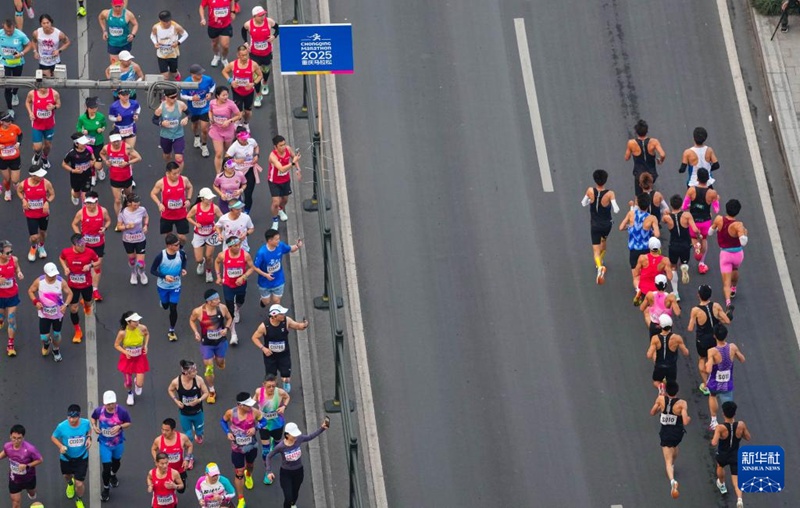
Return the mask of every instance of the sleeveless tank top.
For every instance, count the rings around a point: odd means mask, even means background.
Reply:
[[[52,66],[60,63],[60,56],[53,54],[59,48],[60,40],[59,42],[61,31],[54,27],[52,34],[46,34],[43,28],[37,28],[36,33],[38,43],[39,61],[40,65],[47,66]]]
[[[628,241],[628,246],[629,250],[637,250],[639,251],[648,250],[648,242],[652,235],[652,230],[646,230],[642,227],[645,220],[650,214],[645,211],[640,211],[638,208],[634,210],[634,222],[633,226],[629,228],[628,232],[629,236]]]
[[[657,191],[653,189],[648,192],[650,199],[650,206],[649,204],[648,212],[658,219],[660,223],[661,212],[660,211],[660,206],[655,205],[653,199],[654,201],[654,196]]]
[[[232,450],[239,453],[244,453],[256,447],[257,440],[255,435],[250,436],[246,433],[251,429],[255,427],[255,418],[253,412],[248,412],[247,416],[243,419],[239,419],[238,411],[238,407],[234,407],[231,411],[232,412],[230,425],[229,425],[231,432],[234,436],[234,440],[231,444]]]
[[[660,422],[661,426],[660,431],[660,436],[664,439],[677,439],[681,438],[684,432],[683,420],[682,417],[674,413],[674,407],[680,400],[678,397],[672,398],[664,394],[664,403],[665,407],[660,416]]]
[[[217,313],[214,315],[208,314],[204,307],[200,320],[201,336],[201,342],[203,345],[214,346],[218,345],[223,340],[226,338],[223,327],[224,323],[224,319],[221,310],[217,309]]]
[[[733,378],[733,361],[730,356],[730,343],[723,346],[715,346],[720,353],[722,360],[721,362],[712,366],[712,371],[708,379],[707,386],[710,391],[715,392],[728,392],[733,391],[734,387]]]
[[[672,316],[672,310],[664,304],[669,294],[664,291],[656,291],[653,296],[653,305],[648,309],[651,317],[651,321],[657,322],[661,315],[667,314],[665,315]]]
[[[116,151],[109,143],[107,146],[107,154],[109,162],[109,177],[112,181],[119,182],[124,182],[132,178],[132,169],[129,165],[125,164],[129,161],[129,157],[127,151],[124,141]]]
[[[282,173],[270,161],[268,169],[268,181],[274,183],[279,184],[288,182],[291,178],[290,169]],[[283,156],[280,155],[276,149],[271,152],[276,155],[281,165],[285,166],[290,163],[292,157],[288,149],[285,151]]]
[[[55,125],[55,117],[54,110],[48,110],[47,106],[51,104],[55,104],[54,92],[53,89],[49,88],[46,95],[43,97],[36,91],[33,95],[33,102],[32,106],[34,118],[32,124],[33,129],[40,130],[46,130],[53,129]]]
[[[177,497],[174,490],[166,488],[165,484],[167,481],[171,481],[171,470],[167,469],[167,475],[163,478],[158,478],[157,473],[157,469],[153,468],[151,471],[151,480],[153,484],[152,508],[174,507],[177,503]]]
[[[81,221],[81,232],[88,247],[99,247],[103,245],[105,236],[101,230],[105,224],[103,213],[103,208],[98,205],[97,214],[93,216],[89,215],[85,206],[82,210]]]
[[[18,295],[18,286],[16,278],[16,267],[13,256],[9,256],[9,261],[5,264],[0,264],[0,276],[6,281],[1,283],[0,284],[0,298],[11,298]]]
[[[159,451],[167,454],[170,468],[180,473],[184,472],[183,464],[184,458],[184,450],[181,441],[181,434],[177,431],[175,432],[176,438],[175,442],[171,445],[167,445],[163,434],[160,438]]]
[[[274,430],[283,427],[284,423],[284,419],[282,415],[277,412],[280,405],[280,396],[277,386],[274,390],[273,396],[270,398],[267,397],[265,388],[262,386],[259,390],[259,406],[267,422],[266,428],[269,430]]]
[[[136,328],[132,330],[126,327],[124,337],[121,345],[128,355],[135,357],[141,356],[143,352],[144,340],[144,336],[140,328]]]
[[[274,353],[282,353],[288,349],[288,339],[289,331],[285,320],[276,326],[272,325],[269,318],[263,321],[266,331],[264,338],[264,344],[268,349]]]
[[[162,289],[176,289],[181,287],[181,280],[182,262],[180,252],[178,252],[170,259],[169,254],[166,249],[162,249],[161,254],[161,262],[159,266],[159,272],[165,276],[169,275],[175,278],[172,282],[167,282],[164,277],[158,277],[157,282],[157,286]]]
[[[696,335],[696,339],[700,342],[713,341],[713,329],[715,322],[712,311],[713,307],[713,302],[710,302],[705,305],[698,305],[695,307],[705,312],[707,318],[705,323],[703,325],[697,324]]]
[[[235,281],[245,273],[246,264],[246,260],[244,251],[240,249],[238,257],[232,257],[230,249],[227,249],[224,254],[224,261],[223,266],[224,270],[223,279],[223,284],[228,287],[234,289],[239,287]]]
[[[605,195],[609,192],[607,189],[600,191],[593,187],[594,201],[590,207],[590,222],[592,226],[603,227],[609,226],[612,222],[611,213],[611,205],[607,206],[602,206],[601,201]]]
[[[272,51],[272,43],[268,40],[271,35],[271,31],[266,16],[264,22],[261,26],[256,25],[253,18],[249,22],[249,29],[251,40],[250,52],[252,55],[265,56],[270,55]]]
[[[63,280],[60,275],[55,278],[53,282],[49,282],[44,274],[39,277],[39,283],[37,299],[42,303],[42,309],[38,310],[38,316],[45,319],[58,320],[62,319],[64,315],[60,307],[64,304],[62,289]]]
[[[666,335],[659,333],[658,337],[661,343],[661,349],[657,353],[657,359],[656,364],[661,367],[671,367],[677,365],[678,354],[677,350],[673,351],[669,350],[669,340],[672,334],[674,333],[670,332]]]
[[[640,274],[639,289],[644,293],[652,291],[656,291],[655,278],[658,274],[663,273],[658,266],[665,257],[662,255],[654,255],[648,251],[647,256],[648,265],[641,270]]]
[[[197,383],[196,377],[192,379],[192,385],[189,389],[184,388],[183,382],[181,376],[179,376],[177,393],[180,400],[183,404],[186,404],[194,401],[198,399],[202,396],[202,392]],[[180,409],[180,413],[187,416],[198,414],[203,410],[202,403],[195,406],[186,406]]]
[[[729,434],[727,438],[718,442],[717,455],[737,454],[740,444],[741,438],[736,436],[736,431],[739,422],[729,423],[725,422],[721,424],[727,429]]]
[[[690,148],[697,156],[698,160],[696,166],[689,165],[688,170],[688,179],[687,186],[696,186],[698,182],[697,179],[697,169],[704,168],[709,170],[709,177],[710,175],[711,165],[705,158],[708,147],[706,146],[698,147],[694,146]]]
[[[656,160],[655,155],[649,154],[647,148],[651,139],[648,137],[643,140],[639,138],[635,140],[642,152],[638,156],[633,154],[634,168],[634,174],[645,172],[655,173],[656,169]]]
[[[706,196],[709,189],[706,187],[695,187],[695,198],[691,201],[690,208],[690,212],[696,222],[705,222],[711,220],[711,208],[707,201]]]
[[[173,48],[173,43],[177,42],[179,38],[175,27],[171,22],[169,28],[163,28],[161,23],[157,23],[153,26],[156,28],[156,37],[158,46],[156,50],[158,58],[165,59],[176,58],[180,55],[179,46]]]
[[[23,196],[28,202],[28,209],[23,212],[26,218],[42,218],[50,215],[44,211],[44,203],[46,202],[47,192],[44,178],[37,185],[30,185],[30,179],[26,178],[23,182]]]
[[[199,203],[196,209],[195,220],[200,226],[194,228],[195,235],[196,234],[203,236],[211,235],[214,231],[214,226],[216,218],[215,211],[215,205],[211,204],[208,210],[203,210],[201,205]]]
[[[729,226],[738,221],[735,219],[730,219],[726,217],[723,217],[723,224],[717,235],[719,247],[723,250],[731,252],[737,252],[743,249],[739,237],[734,237],[729,234]]]
[[[253,62],[249,58],[245,67],[241,67],[238,59],[233,61],[232,74],[233,80],[231,84],[234,91],[241,96],[245,96],[254,93],[255,88],[248,89],[244,86],[249,83],[253,83]]]
[[[160,127],[160,136],[166,139],[174,140],[184,136],[184,128],[180,123],[183,115],[180,110],[179,104],[176,100],[172,110],[169,110],[165,103],[162,103],[161,123],[162,122],[168,122],[168,126],[164,127],[162,123]]]
[[[670,245],[673,246],[687,247],[691,244],[691,240],[688,226],[684,228],[681,224],[681,219],[684,212],[682,211],[676,213],[669,213],[675,225],[670,230]]]
[[[186,197],[183,177],[179,177],[178,181],[174,186],[170,184],[168,179],[165,175],[162,180],[163,184],[163,189],[161,195],[161,199],[165,209],[160,216],[167,220],[178,220],[185,219],[188,212],[185,207],[185,203]]]
[[[123,9],[120,16],[118,17],[114,15],[113,10],[109,10],[108,18],[107,19],[108,45],[115,47],[125,47],[128,43],[127,38],[130,33],[130,28],[126,19],[127,10]]]

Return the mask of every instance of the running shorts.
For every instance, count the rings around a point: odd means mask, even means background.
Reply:
[[[690,244],[684,245],[676,245],[670,244],[668,250],[668,255],[670,262],[673,266],[677,266],[679,262],[682,264],[688,264],[692,248]]]
[[[613,226],[610,223],[606,226],[599,226],[591,225],[591,237],[592,245],[599,245],[603,239],[606,239],[609,235]]]

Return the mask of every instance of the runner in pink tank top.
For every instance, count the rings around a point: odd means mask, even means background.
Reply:
[[[666,292],[667,286],[667,277],[663,274],[658,274],[655,279],[655,291],[648,292],[640,308],[643,312],[645,322],[649,330],[649,338],[660,332],[659,324],[659,319],[662,315],[673,316],[679,316],[681,311],[678,305],[678,300],[674,293],[671,294]]]

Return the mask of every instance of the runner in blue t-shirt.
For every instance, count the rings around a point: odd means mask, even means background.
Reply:
[[[88,468],[88,451],[92,444],[90,420],[80,417],[81,409],[79,405],[73,404],[68,407],[67,418],[58,425],[52,435],[50,440],[58,447],[60,454],[60,466],[61,472],[67,484],[66,491],[67,499],[73,499],[77,495],[75,501],[78,508],[83,507],[84,483]]]
[[[183,81],[198,83],[198,88],[189,90],[185,89],[181,91],[181,99],[186,101],[194,135],[194,142],[193,147],[201,149],[201,156],[205,158],[209,157],[209,151],[207,145],[209,126],[209,113],[210,102],[214,97],[214,92],[216,88],[214,80],[205,74],[205,69],[198,64],[194,64],[189,67],[190,75]]]
[[[298,239],[295,245],[291,246],[281,241],[279,231],[269,228],[265,234],[266,244],[260,247],[256,254],[254,261],[255,270],[258,274],[258,285],[261,299],[260,303],[261,307],[267,307],[273,304],[279,304],[284,291],[285,279],[282,262],[283,255],[295,252],[303,245],[302,239]]]
[[[0,62],[5,69],[5,75],[17,77],[22,75],[23,66],[25,62],[24,55],[33,50],[33,45],[29,38],[20,30],[15,28],[14,24],[10,20],[6,20],[0,33]],[[8,111],[13,109],[11,107],[19,105],[18,88],[5,88],[5,98]]]

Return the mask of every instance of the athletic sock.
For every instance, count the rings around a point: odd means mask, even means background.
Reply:
[[[677,270],[673,270],[671,280],[672,288],[675,293],[678,293],[678,281],[679,279]]]
[[[596,268],[600,268],[602,264],[602,260],[600,256],[595,256],[594,259],[596,266]]]
[[[702,256],[700,263],[705,264],[706,257],[707,253],[707,251],[703,253]]]

